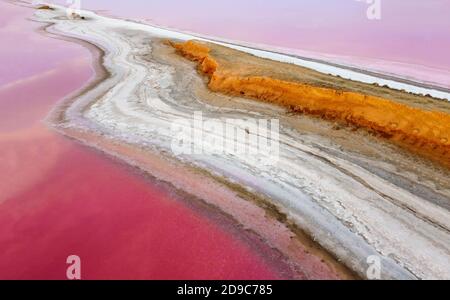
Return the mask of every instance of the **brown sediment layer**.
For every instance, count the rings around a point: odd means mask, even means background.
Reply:
[[[37,8],[37,9],[46,10],[52,10],[54,9],[47,5],[42,5],[38,7]]]
[[[315,80],[316,74],[308,74],[307,80],[298,80],[293,76],[294,80],[290,80],[286,73],[281,75],[275,71],[271,74],[266,70],[262,73],[259,59],[263,63],[267,61],[239,51],[229,49],[209,43],[194,41],[190,41],[183,43],[170,43],[181,54],[191,60],[198,62],[199,70],[210,78],[208,86],[212,91],[257,99],[285,106],[294,111],[308,114],[331,120],[336,120],[372,131],[400,145],[450,167],[450,116],[447,104],[432,102],[443,102],[427,97],[423,97],[398,91],[386,92],[386,88],[365,84],[356,84],[352,81],[347,81],[330,75],[326,75],[331,83],[327,84],[322,80]],[[308,69],[280,63],[293,72],[302,72]],[[389,98],[380,96],[388,93]],[[243,57],[250,57],[247,63]],[[340,81],[340,86],[332,82]],[[405,104],[411,100],[411,105]],[[347,82],[350,88],[346,86]]]

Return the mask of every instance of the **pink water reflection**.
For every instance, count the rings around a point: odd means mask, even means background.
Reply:
[[[77,89],[92,77],[91,54],[80,45],[50,38],[34,32],[41,25],[24,20],[31,14],[31,10],[0,2],[0,37],[2,44],[0,55],[0,175],[0,279],[65,279],[67,255],[78,254],[82,261],[82,275],[84,279],[106,278],[207,279],[267,279],[278,278],[277,272],[244,241],[235,237],[225,228],[173,198],[163,188],[152,185],[127,167],[111,160],[94,151],[60,136],[47,128],[42,121],[53,105],[65,95]]]

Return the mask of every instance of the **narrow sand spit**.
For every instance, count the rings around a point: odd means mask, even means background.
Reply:
[[[49,117],[49,122],[60,132],[122,159],[223,211],[230,215],[246,229],[255,232],[267,243],[282,254],[295,271],[307,278],[336,277],[350,278],[350,272],[338,264],[337,260],[360,276],[365,278],[368,265],[367,257],[376,256],[381,260],[381,278],[450,278],[450,173],[447,169],[418,157],[363,131],[355,131],[305,116],[292,115],[280,108],[240,98],[223,96],[209,92],[203,79],[197,73],[193,64],[176,55],[174,49],[164,44],[161,39],[174,39],[187,40],[192,37],[141,24],[98,16],[90,12],[80,12],[84,18],[68,19],[64,10],[55,6],[53,10],[37,10],[36,20],[54,24],[46,29],[51,32],[73,37],[92,43],[104,51],[103,65],[108,74],[77,95],[62,102]],[[181,118],[191,119],[195,111],[202,111],[204,118],[280,119],[280,157],[277,165],[266,165],[257,160],[249,160],[230,155],[173,156],[171,149],[172,134],[171,125],[174,119]]]

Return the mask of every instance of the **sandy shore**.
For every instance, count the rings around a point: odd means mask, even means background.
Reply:
[[[367,257],[378,256],[382,264],[381,278],[450,278],[449,199],[450,176],[447,170],[386,143],[367,133],[344,128],[333,128],[333,124],[305,117],[291,115],[283,109],[238,98],[213,94],[207,90],[203,79],[197,74],[192,64],[177,55],[160,41],[165,38],[183,38],[178,35],[145,25],[97,16],[89,12],[83,12],[84,20],[71,20],[66,18],[63,10],[38,10],[36,20],[53,23],[47,30],[82,39],[104,50],[103,67],[106,75],[78,94],[62,102],[50,116],[49,121],[59,131],[128,162],[231,216],[244,228],[253,232],[280,254],[283,260],[289,264],[294,278],[350,278],[353,272],[364,278],[368,267]],[[229,118],[276,118],[280,120],[280,159],[276,166],[262,165],[258,162],[228,155],[174,156],[171,151],[171,122],[178,117],[190,118],[195,111],[202,111],[205,117],[222,119]]]

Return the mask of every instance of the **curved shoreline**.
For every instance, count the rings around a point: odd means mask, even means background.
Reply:
[[[208,41],[219,44],[220,43],[237,47],[244,47],[253,50],[260,50],[278,55],[286,56],[303,61],[334,67],[338,69],[343,69],[369,76],[375,78],[381,78],[390,81],[402,83],[411,86],[415,86],[426,89],[434,90],[450,95],[450,87],[431,82],[421,81],[417,78],[416,79],[408,78],[406,75],[402,76],[398,74],[390,72],[386,72],[375,70],[367,70],[360,67],[356,64],[346,64],[343,62],[332,62],[333,56],[328,53],[317,53],[324,58],[313,58],[314,53],[310,53],[311,56],[308,56],[296,54],[290,54],[289,50],[295,53],[295,49],[270,47],[272,46],[265,44],[256,44],[225,39],[221,39],[206,35],[181,30],[174,28],[167,27],[151,24],[150,25],[164,30],[173,31],[183,34],[190,35],[194,39]],[[436,98],[437,100],[450,101],[449,99]],[[384,61],[384,63],[396,63],[398,62]],[[438,69],[441,71],[446,71],[444,70]],[[143,24],[148,24],[144,22]]]
[[[316,187],[312,185],[306,186],[306,190],[312,189],[307,193],[316,194],[314,197],[305,195],[299,190],[294,189],[298,183],[291,182],[294,185],[291,191],[286,194],[282,192],[275,185],[267,186],[265,190],[261,185],[249,185],[255,189],[259,189],[259,193],[264,192],[275,205],[282,208],[282,212],[286,214],[288,222],[292,222],[298,225],[314,239],[312,240],[316,240],[329,251],[333,253],[347,265],[358,272],[359,276],[364,276],[365,262],[360,258],[364,258],[367,253],[377,253],[377,250],[373,250],[370,239],[374,238],[373,234],[381,234],[365,230],[363,226],[372,226],[375,230],[374,224],[364,223],[368,221],[372,222],[377,221],[370,216],[365,216],[370,218],[366,220],[357,219],[359,218],[351,215],[347,216],[342,215],[337,217],[332,214],[339,214],[340,212],[333,207],[334,203],[333,204],[334,199],[331,199],[324,202],[320,197],[328,197],[337,192],[330,191],[330,194],[318,194],[320,189],[328,187],[322,186]],[[132,133],[136,136],[124,138],[123,136],[118,136],[113,132],[117,129],[111,130],[121,123],[120,119],[109,120],[108,115],[104,113],[108,111],[110,103],[102,101],[101,106],[96,102],[95,106],[91,107],[87,110],[85,105],[94,101],[99,98],[106,95],[105,93],[111,89],[106,82],[107,87],[101,87],[106,89],[104,92],[96,91],[96,96],[88,100],[93,95],[85,95],[93,91],[88,89],[83,93],[79,95],[75,106],[71,106],[67,111],[65,107],[60,107],[61,111],[55,110],[59,113],[66,113],[66,117],[69,116],[70,122],[68,123],[64,122],[56,125],[57,129],[69,135],[76,137],[92,145],[99,142],[102,146],[96,145],[104,150],[109,147],[112,147],[113,151],[124,151],[124,149],[119,149],[130,143],[138,146],[135,150],[138,151],[145,151],[141,150],[146,148],[144,156],[140,157],[145,160],[151,154],[149,145],[143,144],[139,145],[139,140],[144,141],[150,137],[154,138],[157,136],[147,135],[146,131],[139,132],[139,127]],[[355,194],[358,191],[363,193],[370,197],[366,199],[358,199],[350,195],[353,194],[342,194],[341,196],[349,197],[349,202],[347,203],[341,202],[348,199],[338,199],[339,204],[344,206],[344,211],[349,210],[356,214],[361,214],[363,211],[351,206],[360,204],[352,201],[362,201],[367,203],[373,209],[378,209],[377,213],[381,215],[386,208],[393,209],[400,212],[399,207],[393,206],[384,202],[385,200],[382,195],[375,196],[375,194],[371,195],[372,192],[368,189],[367,190],[361,185],[356,184],[352,176],[361,176],[366,180],[370,182],[366,184],[373,186],[378,185],[381,187],[386,188],[385,183],[374,177],[368,175],[367,170],[371,170],[372,166],[364,172],[358,164],[353,165],[334,155],[330,157],[330,153],[326,153],[326,152],[309,144],[310,142],[306,141],[302,143],[297,143],[298,139],[291,139],[290,135],[294,133],[289,132],[289,135],[286,131],[285,149],[299,156],[306,164],[311,164],[312,167],[320,167],[318,171],[322,168],[326,170],[331,167],[329,171],[334,170],[336,173],[336,167],[331,166],[329,162],[333,162],[333,164],[340,165],[341,169],[351,170],[352,175],[345,179],[344,187],[354,189]],[[387,268],[383,274],[383,278],[415,278],[408,270],[410,266],[404,269],[400,266],[397,266],[396,261],[384,253],[383,253],[382,259],[383,263]],[[431,238],[436,238],[433,236],[435,233],[437,238],[442,235],[442,233],[433,228],[433,224],[422,224],[423,228],[422,229],[433,233]],[[348,229],[341,221],[346,219],[350,218],[343,223],[350,222],[356,226],[357,230],[362,230],[359,234],[353,235],[351,230]],[[439,272],[433,273],[432,261],[429,261],[430,265],[426,272],[431,272],[417,277],[429,277],[438,276]],[[401,221],[413,222],[417,222],[414,216],[410,215],[410,213],[402,212],[402,215],[405,219]],[[304,174],[315,175],[311,169],[300,170],[298,165],[286,165],[290,167],[296,167],[292,170],[296,170],[300,172],[307,172]],[[281,248],[286,247],[286,242],[290,240],[289,234],[283,241],[275,240]],[[268,226],[272,228],[261,230],[261,227],[258,231],[262,234],[270,235],[270,231],[277,227],[275,226]],[[161,177],[165,176],[172,182],[174,173],[165,173],[161,170]],[[182,189],[189,192],[190,189],[194,194],[199,192],[192,188],[192,186],[186,185],[181,187]],[[128,113],[129,103],[120,102],[119,105],[125,105],[121,114]],[[433,217],[438,218],[431,221],[439,223],[445,219],[445,214]],[[374,206],[376,203],[366,202],[371,200],[371,197],[380,197],[376,200],[384,203],[377,204],[379,207]],[[229,208],[232,216],[243,212],[239,209]],[[84,136],[97,131],[98,127],[105,127],[94,136],[89,137]],[[153,160],[149,169],[154,173],[157,163]],[[333,181],[329,181],[331,187],[335,189],[340,189],[340,185],[335,185]],[[335,236],[330,237],[326,230],[333,228]],[[308,178],[300,178],[295,176],[291,179],[300,180],[305,182],[309,180]],[[196,86],[201,80],[189,76],[189,80],[196,82]],[[223,200],[220,204],[224,207],[223,209],[227,208],[228,199],[227,201]],[[126,126],[130,126],[130,123],[124,125],[124,128],[117,128],[120,130],[131,130]],[[121,152],[128,158],[130,154],[129,151]],[[204,188],[203,193],[212,193],[214,192]],[[414,207],[420,203],[408,203],[408,205]],[[109,140],[108,146],[104,141],[99,140],[103,138]],[[232,177],[237,175],[225,173],[225,178],[228,176]],[[146,164],[142,161],[137,163],[140,167]],[[249,175],[246,180],[253,178],[254,174],[247,174]],[[132,37],[131,42],[138,42],[137,38]],[[414,254],[408,251],[401,255],[410,255]],[[106,116],[106,118],[102,117],[96,113],[100,112]],[[399,222],[399,220],[389,219],[390,222]],[[400,193],[400,190],[393,189],[392,192]],[[98,124],[93,124],[91,120],[97,120]],[[119,94],[115,99],[119,101],[121,99]],[[85,104],[81,101],[83,97],[86,98]],[[239,199],[235,202],[244,205]],[[161,159],[160,157],[154,157],[155,161]],[[302,249],[301,243],[300,243],[297,250]],[[323,158],[327,158],[328,162],[324,163]],[[326,180],[335,180],[333,176]],[[285,182],[278,183],[286,187]],[[389,235],[389,232],[383,232],[381,235],[385,234]],[[335,263],[328,261],[327,263],[332,265]],[[433,207],[431,208],[427,208],[427,211],[431,209],[436,209]],[[254,226],[250,222],[247,226]],[[311,136],[311,141],[316,137]],[[155,148],[158,152],[162,149]],[[290,250],[289,246],[284,251]],[[352,258],[352,253],[357,256]],[[415,264],[411,266],[413,267],[418,268]],[[142,61],[138,62],[142,64],[146,62]],[[149,113],[145,107],[145,113]],[[244,179],[241,177],[235,177],[238,179]],[[254,180],[260,180],[256,176]],[[417,269],[413,272],[421,272]],[[211,198],[212,194],[210,197],[200,197],[203,198]],[[297,254],[301,259],[301,255],[296,252]],[[140,66],[136,66],[136,67],[138,71]],[[121,73],[118,69],[114,71]],[[85,119],[87,115],[90,120]],[[114,137],[112,139],[108,138],[108,136]],[[115,139],[120,140],[120,142],[113,140]],[[243,181],[244,186],[247,181]],[[245,215],[240,217],[245,219]],[[50,120],[57,121],[55,118]],[[128,38],[131,36],[124,35]],[[96,110],[95,114],[91,113]],[[211,168],[215,171],[218,169]],[[345,244],[341,243],[346,240]],[[187,66],[184,70],[188,70]],[[103,109],[102,105],[106,105]],[[230,199],[234,198],[230,195]],[[385,205],[385,207],[381,207],[381,205]],[[418,234],[415,238],[419,238]],[[410,241],[402,241],[406,243]],[[351,243],[355,241],[355,245]],[[314,268],[310,268],[310,270],[314,270]],[[175,91],[171,90],[172,94]],[[112,101],[112,98],[107,99]],[[260,181],[261,184],[265,181]],[[183,185],[183,182],[178,184]],[[420,238],[423,238],[421,233]],[[116,34],[123,34],[119,32]],[[110,149],[105,151],[112,151]],[[361,234],[362,238],[358,235]],[[157,81],[156,83],[162,83]],[[265,113],[269,113],[266,110]],[[225,171],[223,168],[221,171]],[[313,198],[317,196],[317,199]],[[302,203],[298,203],[299,200]],[[331,218],[328,221],[327,218]],[[310,273],[314,275],[314,272]],[[313,158],[316,157],[321,159]],[[427,214],[431,212],[426,212]]]
[[[206,201],[196,196],[197,191],[192,190],[185,195],[186,203],[195,206],[211,206],[210,213],[202,211],[203,214],[212,215],[222,215],[227,220],[218,222],[233,222],[232,229],[237,234],[235,238],[252,241],[254,250],[259,249],[260,256],[287,278],[296,279],[352,279],[358,277],[355,273],[339,263],[325,250],[311,239],[294,225],[289,226],[290,228],[270,223],[268,227],[261,231],[252,227],[256,224],[262,224],[268,221],[266,214],[278,217],[268,217],[275,223],[280,214],[275,207],[268,209],[262,209],[256,206],[252,208],[261,220],[249,220],[242,222],[246,217],[242,216],[239,222],[235,216],[243,208],[240,200],[231,195],[219,201]],[[66,115],[66,110],[79,98],[105,80],[111,77],[111,73],[104,67],[105,50],[90,42],[79,38],[75,36],[61,35],[51,27],[54,25],[50,22],[40,29],[45,35],[49,33],[60,39],[78,43],[89,49],[93,56],[92,60],[96,76],[77,91],[61,100],[49,113],[46,119],[46,123],[59,133],[97,150],[113,158],[132,166],[147,176],[152,177],[151,181],[161,182],[167,185],[176,193],[186,193],[189,189],[189,180],[183,183],[183,177],[179,178],[182,188],[174,183],[171,173],[166,174],[160,173],[155,177],[155,167],[161,170],[170,166],[175,167],[171,163],[160,160],[161,154],[151,154],[147,148],[144,159],[139,149],[132,149],[133,145],[119,144],[110,138],[94,131],[66,128],[63,124],[69,121]],[[223,184],[211,180],[206,176],[198,174],[200,170],[195,168],[189,169],[180,165],[176,167],[186,172],[185,177],[200,176],[196,182],[211,181],[210,185],[215,185],[218,190],[223,189]],[[267,240],[267,233],[278,238],[272,241]],[[225,203],[230,201],[235,202],[234,209]],[[80,111],[86,111],[91,104],[89,103]],[[301,265],[302,259],[306,261],[305,267]],[[286,247],[283,252],[279,252],[280,247]],[[207,199],[213,199],[214,195],[210,195]],[[258,202],[266,202],[259,198]],[[280,257],[276,257],[278,252]]]

